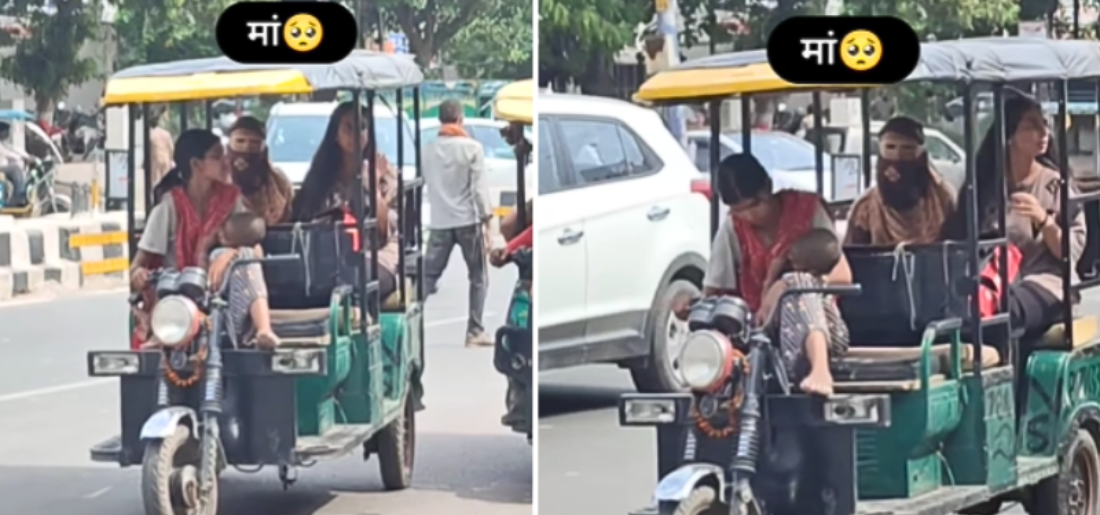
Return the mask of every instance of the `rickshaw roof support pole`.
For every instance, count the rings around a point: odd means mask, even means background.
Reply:
[[[190,107],[190,102],[184,102],[181,103],[179,107],[180,125],[180,129],[181,133],[189,129]]]
[[[975,127],[974,119],[973,88],[968,82],[961,89],[964,111],[964,137],[965,177],[964,183],[966,198],[966,217],[967,229],[966,248],[968,256],[968,269],[974,271],[979,270],[980,259],[979,252],[979,241],[978,190],[976,182]],[[971,333],[974,340],[974,373],[980,377],[982,371],[981,357],[982,341],[982,322],[979,314],[979,282],[976,278],[967,285],[971,303],[967,331]]]
[[[815,157],[816,191],[819,196],[824,196],[824,165],[823,161],[824,157],[824,136],[822,122],[822,103],[820,90],[812,92],[812,104],[814,108],[813,119],[815,129],[814,133]]]
[[[136,256],[138,240],[134,237],[136,229],[136,201],[137,193],[134,179],[136,167],[136,125],[137,113],[134,104],[126,107],[128,115],[128,128],[127,132],[128,138],[127,167],[128,171],[127,190],[127,225],[129,233],[129,256],[131,260]]]
[[[869,189],[873,178],[871,159],[873,154],[878,149],[872,149],[871,119],[870,104],[870,89],[866,88],[860,90],[860,111],[861,117],[862,139],[861,145],[863,150],[861,164],[863,179],[863,190]],[[837,182],[834,176],[834,184]],[[832,194],[836,197],[836,191]]]
[[[1059,173],[1062,186],[1059,190],[1059,202],[1062,207],[1058,216],[1060,225],[1063,229],[1061,241],[1062,287],[1063,299],[1062,312],[1065,328],[1065,337],[1063,341],[1066,350],[1071,350],[1074,339],[1072,301],[1073,288],[1071,282],[1071,278],[1075,272],[1070,253],[1070,246],[1071,208],[1069,192],[1072,185],[1072,178],[1068,161],[1067,110],[1068,82],[1064,80],[1058,80],[1055,85],[1058,107],[1056,124],[1057,151],[1059,158]]]
[[[424,266],[422,248],[423,243],[421,219],[423,187],[418,187],[413,194],[414,203],[413,212],[409,225],[416,228],[413,235],[416,250],[417,274],[416,286],[417,292],[417,299],[422,302],[425,298],[424,283]],[[421,117],[422,91],[419,85],[413,88],[414,133],[415,177],[418,181],[422,180],[421,155]]]
[[[369,298],[373,290],[377,292],[377,278],[368,275],[367,265],[365,257],[361,255],[356,260],[360,269],[358,281],[363,288],[359,293],[359,306],[364,334],[369,324],[371,305]],[[362,166],[357,166],[354,171],[352,191],[359,193],[351,196],[352,206],[358,239],[361,243],[359,252],[363,252],[362,242],[365,240],[364,220],[368,215],[362,186]],[[354,131],[361,144],[362,125],[361,91],[357,89],[353,91],[353,121]],[[361,145],[355,143],[353,153],[356,163],[361,163],[363,155]],[[368,277],[371,279],[365,281],[361,279]],[[355,185],[361,185],[357,189]]]
[[[994,170],[1006,171],[1008,161],[1004,115],[1004,97],[1003,84],[993,84],[993,110],[994,116],[991,130],[995,131],[994,148]],[[1008,182],[1004,173],[997,173],[995,177],[994,188],[998,193],[996,197],[999,215],[997,235],[998,239],[1004,239],[1006,235],[1008,187]],[[1007,321],[1009,339],[1008,354],[1005,358],[1007,363],[1011,363],[1015,370],[1021,370],[1021,364],[1017,362],[1019,357],[1018,346],[1018,340],[1013,333],[1010,317]],[[1008,275],[1008,253],[1002,250],[998,257],[998,271],[1002,284],[1009,284]],[[1011,293],[1000,296],[1000,313],[1009,313],[1009,297]]]
[[[151,105],[147,103],[142,105],[143,127],[143,141],[142,145],[143,167],[143,174],[144,178],[143,183],[143,193],[145,200],[144,208],[147,214],[150,211],[153,204],[153,189],[155,185],[151,184],[151,169],[152,161],[150,149],[151,141],[151,130],[152,126],[151,119]]]
[[[366,304],[373,307],[372,320],[377,320],[380,309],[379,272],[377,259],[379,244],[379,229],[377,225],[377,199],[380,195],[378,189],[377,152],[374,110],[375,104],[375,92],[371,90],[366,90],[366,112],[371,114],[366,128],[368,137],[367,153],[368,159],[368,180],[370,194],[368,208],[368,216],[374,221],[375,227],[369,232],[370,252],[370,283],[373,287],[368,289],[367,298],[374,297],[374,302],[367,302]],[[362,107],[357,103],[356,110],[358,122],[356,129],[356,134],[362,134]],[[362,145],[355,145],[360,156],[356,163],[362,163]],[[359,241],[364,241],[361,233]],[[397,113],[399,120],[401,115]],[[363,226],[360,224],[361,231]]]
[[[752,118],[751,95],[741,95],[740,100],[742,139],[742,152],[745,154],[751,154],[752,146]],[[718,121],[720,125],[720,117]],[[714,194],[718,193],[715,190]]]
[[[710,126],[710,143],[709,154],[711,202],[709,203],[710,235],[712,242],[716,235],[719,223],[718,173],[720,154],[721,120],[721,111],[722,100],[716,99],[708,103]]]
[[[403,175],[404,165],[404,114],[403,87],[395,90],[397,149],[397,181],[396,210],[399,215],[399,220],[405,220],[406,215],[405,208],[405,202],[406,194]],[[400,251],[398,257],[399,262],[396,277],[398,285],[404,285],[406,276],[406,263],[405,228],[401,227],[399,233],[400,240],[399,245]],[[404,287],[398,288],[401,305],[405,306],[408,300],[406,297],[407,293]]]
[[[214,118],[213,103],[210,99],[205,102],[205,124],[207,130],[212,130],[214,125]]]

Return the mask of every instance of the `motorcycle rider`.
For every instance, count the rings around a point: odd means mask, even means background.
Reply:
[[[11,132],[10,123],[0,121],[0,173],[4,174],[11,183],[13,190],[10,194],[8,204],[15,206],[23,206],[26,202],[26,169],[36,162],[36,158],[15,147],[10,140]]]

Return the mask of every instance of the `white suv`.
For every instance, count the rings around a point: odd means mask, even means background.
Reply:
[[[671,302],[676,296],[697,294],[700,290],[710,246],[707,196],[693,192],[692,182],[699,174],[694,164],[654,111],[614,99],[541,93],[539,102],[537,226],[539,371],[595,363],[615,363],[630,369],[638,390],[652,392],[679,389],[680,381],[676,357],[686,327],[670,315]]]

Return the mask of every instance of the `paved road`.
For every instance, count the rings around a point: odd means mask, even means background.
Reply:
[[[375,460],[365,463],[355,455],[300,471],[300,482],[284,493],[273,469],[252,475],[231,471],[222,482],[222,514],[233,515],[414,515],[445,514],[512,515],[531,514],[531,450],[524,438],[498,425],[503,409],[504,383],[491,366],[491,350],[463,348],[466,297],[465,268],[457,255],[441,284],[441,292],[428,303],[426,398],[427,409],[419,414],[414,487],[404,492],[383,492]],[[0,306],[0,347],[9,357],[0,361],[0,490],[4,513],[44,515],[141,515],[137,470],[90,463],[86,455],[88,447],[118,432],[118,397],[114,379],[90,380],[85,376],[84,353],[88,349],[124,347],[127,342],[125,296],[119,292],[76,295],[27,304]],[[501,322],[515,272],[506,270],[492,272],[488,325],[495,328]]]
[[[619,394],[634,391],[628,372],[612,366],[588,366],[542,373],[539,377],[539,483],[539,515],[625,515],[631,510],[649,505],[656,481],[656,433],[651,428],[619,428],[616,407]],[[1089,312],[1100,313],[1100,292],[1093,290],[1086,293],[1084,305]],[[1005,515],[1026,515],[1022,508],[1015,506]]]

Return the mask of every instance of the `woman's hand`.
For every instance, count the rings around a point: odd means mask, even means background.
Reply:
[[[499,268],[505,265],[508,261],[508,257],[505,249],[496,248],[498,249],[492,249],[489,254],[489,260],[492,265]]]
[[[1028,193],[1020,192],[1011,195],[1011,206],[1014,211],[1019,214],[1028,217],[1034,226],[1040,226],[1045,223],[1049,215],[1040,203],[1037,198]]]
[[[132,293],[144,290],[148,284],[150,275],[150,271],[143,267],[137,267],[139,268],[132,269],[130,273],[130,284]]]
[[[777,307],[778,301],[783,293],[786,289],[786,282],[782,281],[776,281],[766,291],[762,298],[760,307],[757,312],[757,323],[761,326],[768,322],[773,312]]]
[[[226,273],[233,260],[237,257],[238,251],[234,249],[229,251],[219,254],[210,265],[208,271],[209,285],[211,289],[216,289],[220,288],[225,278]]]

